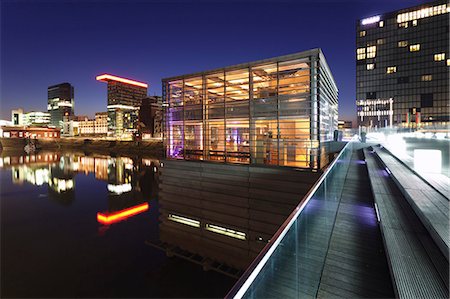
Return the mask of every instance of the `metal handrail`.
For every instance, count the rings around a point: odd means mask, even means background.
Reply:
[[[301,201],[280,227],[265,247],[261,251],[255,259],[246,270],[230,291],[228,293],[224,298],[234,298],[241,299],[249,287],[253,282],[270,257],[278,246],[281,241],[287,233],[306,205],[310,200],[325,179],[333,168],[351,142],[356,141],[355,137],[347,143],[334,160],[320,177],[319,179],[308,192]]]

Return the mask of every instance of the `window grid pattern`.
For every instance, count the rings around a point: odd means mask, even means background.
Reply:
[[[401,127],[434,126],[450,125],[449,71],[446,61],[449,55],[449,12],[419,19],[404,21],[409,24],[407,28],[399,28],[396,15],[417,11],[430,6],[430,4],[424,4],[415,7],[383,15],[384,27],[380,28],[374,25],[363,26],[357,23],[356,32],[366,30],[366,36],[356,38],[356,49],[375,44],[378,39],[384,39],[385,43],[377,46],[376,57],[372,59],[356,60],[356,100],[368,100],[367,94],[376,94],[376,99],[385,100],[393,97],[393,124]],[[434,95],[425,108],[421,106],[421,97],[422,93]],[[365,116],[363,120],[358,117],[358,124],[362,126],[370,126]],[[420,43],[420,51],[410,52],[410,45],[416,45]],[[396,66],[396,72],[388,74],[386,69],[391,66]],[[436,1],[431,6],[439,6],[447,3],[447,1]],[[372,70],[367,70],[367,64],[374,63],[377,67]],[[422,75],[431,75],[431,80],[422,80]],[[420,114],[414,114],[414,110]]]
[[[236,68],[229,68],[192,77],[188,75],[176,80],[163,79],[163,96],[165,111],[165,128],[164,141],[167,159],[205,160],[226,163],[259,164],[319,169],[328,163],[328,149],[327,142],[333,140],[333,133],[337,126],[337,89],[327,65],[321,61],[322,54]]]

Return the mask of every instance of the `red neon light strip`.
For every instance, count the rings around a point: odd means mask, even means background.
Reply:
[[[131,216],[133,216],[148,210],[149,208],[148,202],[143,204],[139,205],[129,208],[107,215],[106,215],[102,213],[97,213],[97,221],[103,224],[109,224],[121,221]]]
[[[147,88],[149,86],[145,83],[132,80],[108,74],[104,74],[96,77],[96,80],[101,81],[108,82],[108,80],[111,80],[129,84]]]

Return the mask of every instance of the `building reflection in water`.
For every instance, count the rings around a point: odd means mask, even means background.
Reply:
[[[65,205],[69,204],[74,200],[75,178],[77,174],[94,174],[96,179],[107,183],[108,199],[106,210],[99,212],[100,218],[104,220],[99,222],[108,225],[141,213],[150,208],[146,202],[156,195],[157,184],[154,178],[160,161],[152,159],[138,157],[134,158],[124,157],[92,156],[70,153],[66,154],[50,153],[42,153],[33,155],[0,157],[0,168],[11,168],[12,174],[12,182],[17,185],[26,182],[36,186],[47,185],[49,198]]]
[[[214,270],[233,277],[238,277],[251,263],[318,178],[320,173],[304,172],[292,169],[254,167],[239,165],[230,165],[226,166],[209,163],[194,163],[187,161],[164,161],[164,167],[160,168],[159,202],[160,208],[160,240],[148,240],[148,245],[164,250],[168,256],[176,256],[201,265],[206,270]]]

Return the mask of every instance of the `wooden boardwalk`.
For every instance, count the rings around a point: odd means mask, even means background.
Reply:
[[[421,178],[438,192],[449,200],[450,198],[450,188],[449,190],[450,182],[450,178],[443,174],[435,173],[423,173],[417,172],[414,168],[414,159],[408,155],[400,153],[400,154],[396,152],[387,145],[383,144],[384,148],[404,166],[406,167],[417,176]]]
[[[389,153],[382,149],[377,149],[376,152],[384,165],[389,169],[392,174],[392,178],[399,188],[427,229],[447,260],[449,259],[450,235],[450,230],[449,219],[450,215],[449,200],[438,191],[432,187],[420,177],[414,173],[406,166]]]
[[[394,297],[389,270],[383,250],[383,245],[373,206],[373,198],[364,163],[357,154],[360,152],[354,152],[352,158],[344,184],[342,195],[336,195],[336,199],[333,194],[334,186],[328,185],[326,192],[327,196],[318,191],[305,208],[298,220],[290,229],[296,232],[289,232],[282,241],[263,271],[246,294],[245,298],[289,298],[370,297],[374,298],[387,297]]]
[[[392,275],[395,286],[396,297],[403,298],[448,298],[448,263],[411,207],[385,169],[375,158],[376,154],[366,151],[366,160],[373,192],[379,211],[381,229]]]
[[[353,152],[352,159],[345,182],[340,203],[327,254],[317,297],[321,298],[338,297],[356,297],[377,298],[394,297],[390,274],[383,247],[382,239],[374,208],[374,201],[366,168],[361,149]]]

